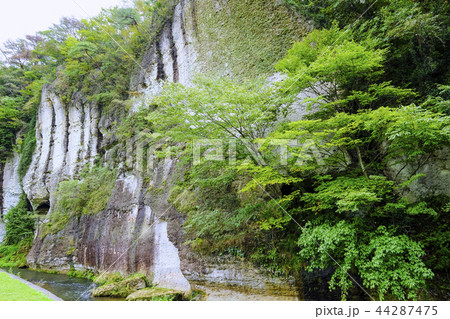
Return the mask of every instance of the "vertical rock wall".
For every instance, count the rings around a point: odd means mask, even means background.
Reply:
[[[0,219],[0,245],[3,242],[5,234],[5,226],[3,220]]]
[[[76,177],[85,164],[93,162],[97,155],[98,143],[98,125],[99,118],[98,109],[95,104],[87,102],[80,94],[76,94],[68,105],[64,104],[58,96],[52,92],[51,86],[47,85],[43,88],[41,104],[37,114],[36,133],[36,147],[29,170],[23,179],[23,188],[35,210],[39,205],[49,203],[51,193],[55,190],[60,180]]]
[[[20,195],[22,194],[22,189],[20,183],[18,171],[20,157],[18,153],[14,152],[13,156],[6,162],[4,167],[3,174],[3,181],[2,192],[3,198],[2,202],[3,204],[2,211],[4,216],[9,210],[17,205],[20,199]]]
[[[1,210],[0,227],[0,242],[2,242],[5,234],[5,228],[3,218],[9,210],[17,205],[20,199],[22,193],[22,189],[20,183],[18,171],[20,157],[18,153],[14,152],[13,156],[7,160],[3,168],[2,177],[0,181],[2,184],[0,188],[2,190],[1,194],[2,200],[0,201],[2,204]]]
[[[200,67],[197,61],[197,50],[195,44],[197,40],[195,36],[195,20],[193,16],[195,1],[185,0],[176,5],[174,9],[173,18],[167,22],[161,31],[160,35],[153,40],[148,49],[142,61],[142,68],[136,76],[132,84],[132,88],[139,94],[139,98],[134,102],[133,112],[144,106],[149,102],[152,97],[160,92],[164,81],[179,83],[186,85],[190,85],[194,76],[200,71]]]

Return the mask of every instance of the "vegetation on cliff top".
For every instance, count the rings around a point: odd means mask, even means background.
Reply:
[[[102,107],[106,107],[115,99],[122,100],[127,99],[131,76],[140,63],[138,62],[153,34],[150,29],[157,31],[161,27],[160,16],[167,14],[170,1],[149,1],[137,0],[130,7],[118,7],[102,11],[99,15],[90,19],[80,20],[73,18],[62,18],[60,23],[34,35],[27,35],[24,39],[10,40],[3,45],[0,66],[0,163],[3,163],[12,151],[17,133],[27,133],[20,128],[26,127],[30,133],[34,127],[32,121],[40,102],[43,84],[53,83],[55,89],[63,98],[66,103],[70,101],[73,93],[81,91],[91,100],[95,101]],[[28,167],[30,155],[33,149],[33,141],[27,135],[26,142],[22,146],[25,156],[21,164],[21,177]]]

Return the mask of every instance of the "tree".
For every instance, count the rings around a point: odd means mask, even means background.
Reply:
[[[8,40],[4,45],[5,49],[1,51],[6,55],[8,64],[19,66],[23,71],[27,63],[31,61],[32,55],[32,44],[24,39],[19,39],[17,40]]]
[[[274,128],[276,122],[285,118],[289,111],[289,107],[285,104],[285,100],[279,93],[278,88],[263,81],[248,81],[226,78],[211,79],[204,77],[198,77],[192,87],[186,87],[180,84],[172,83],[165,85],[161,95],[155,97],[153,102],[160,108],[148,118],[158,120],[155,124],[159,124],[162,118],[162,123],[173,132],[175,136],[180,136],[185,140],[187,136],[195,138],[229,138],[252,141],[263,137]]]
[[[16,130],[20,127],[19,115],[19,111],[17,105],[23,99],[19,98],[3,97],[0,100],[0,162],[4,162],[11,153],[13,146],[15,143],[15,134]]]
[[[19,202],[16,207],[12,208],[5,216],[6,228],[6,245],[14,245],[18,244],[23,240],[32,237],[34,233],[34,219],[32,213],[29,211],[25,194],[22,194]]]
[[[431,0],[423,1],[406,0],[390,1],[385,0],[371,1],[347,0],[338,1],[326,0],[285,0],[290,4],[318,28],[331,28],[334,22],[341,28],[353,34],[356,40],[364,41],[370,38],[375,48],[389,50],[389,54],[384,65],[384,74],[381,81],[390,81],[396,86],[407,88],[413,88],[421,94],[423,100],[429,94],[436,90],[436,84],[446,84],[449,72],[447,66],[449,62],[447,44],[450,40],[450,32],[445,26],[449,24],[449,13],[450,5],[448,1]]]
[[[330,288],[340,288],[343,300],[347,298],[349,288],[354,284],[348,274],[357,274],[362,278],[362,282],[376,299],[382,300],[386,298],[400,300],[417,299],[421,288],[425,286],[426,279],[433,278],[433,273],[426,266],[421,259],[424,255],[424,251],[417,242],[413,241],[405,235],[394,235],[395,231],[387,230],[385,226],[381,226],[373,232],[362,232],[358,222],[341,221],[336,224],[324,223],[314,227],[310,224],[306,225],[298,243],[301,248],[300,254],[303,259],[308,262],[307,270],[324,269],[331,266],[336,268],[330,282]],[[334,260],[338,261],[338,267]]]
[[[337,111],[356,112],[361,109],[380,107],[388,99],[390,104],[398,103],[414,95],[411,90],[395,88],[388,82],[378,82],[384,73],[383,64],[386,58],[386,50],[374,49],[370,41],[363,43],[358,43],[352,40],[350,33],[340,30],[335,26],[329,30],[315,30],[302,41],[297,43],[288,51],[287,56],[276,64],[278,70],[285,72],[288,76],[283,85],[290,95],[295,95],[301,92],[308,96],[303,101],[308,107],[317,106],[327,114],[332,114]]]

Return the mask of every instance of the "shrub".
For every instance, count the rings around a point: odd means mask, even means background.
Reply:
[[[27,238],[32,237],[34,233],[34,218],[32,214],[28,209],[28,205],[26,199],[26,195],[22,194],[19,202],[16,207],[12,208],[5,216],[6,228],[6,238],[5,243],[8,245],[15,245],[19,243],[23,240]]]
[[[55,233],[63,229],[70,219],[83,215],[96,214],[105,209],[113,191],[116,173],[116,170],[111,170],[107,167],[95,167],[91,169],[85,169],[81,174],[81,180],[72,180],[60,182],[57,189],[54,194],[55,201],[52,206],[52,212],[50,216],[49,222],[45,224],[42,234],[44,236]]]

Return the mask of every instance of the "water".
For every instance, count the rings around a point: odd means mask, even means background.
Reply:
[[[91,297],[91,292],[97,285],[88,279],[76,278],[61,274],[50,274],[42,272],[39,272],[27,269],[12,268],[2,269],[30,282],[49,291],[55,295],[66,301],[113,301],[122,300],[124,299],[110,298],[103,298]]]

